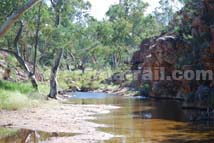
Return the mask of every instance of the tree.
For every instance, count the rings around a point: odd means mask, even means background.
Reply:
[[[187,2],[188,1],[190,0],[172,0],[174,1],[170,0],[160,0],[159,2],[160,6],[156,8],[154,13],[157,19],[164,25],[168,25],[168,24],[172,19],[176,11],[178,11],[182,6],[182,4]]]
[[[26,27],[25,29],[24,22],[26,25],[26,22],[29,17],[27,16],[28,17],[23,16],[21,21],[20,22],[20,27],[17,33],[13,42],[14,43],[12,47],[12,49],[11,50],[9,45],[8,48],[9,49],[3,49],[1,48],[0,50],[3,51],[7,52],[15,56],[15,57],[23,69],[24,69],[28,76],[31,81],[33,87],[37,90],[38,90],[38,85],[37,81],[35,77],[36,69],[37,63],[36,65],[37,55],[38,48],[39,36],[40,24],[42,23],[40,22],[41,16],[41,10],[42,4],[41,2],[38,8],[38,12],[36,8],[32,10],[32,11],[36,12],[32,14],[36,15],[35,14],[39,16],[35,18],[36,22],[37,25],[35,29],[36,33],[33,37],[35,37],[36,38],[31,41],[35,42],[34,59],[32,63],[34,63],[31,65],[33,65],[32,69],[30,68],[28,64],[26,64],[25,57],[25,56],[21,49],[20,50],[21,45],[22,44],[20,44],[22,40],[21,40],[24,36],[23,31],[28,29]],[[30,23],[29,21],[28,25]]]
[[[37,89],[38,89],[38,86],[37,81],[35,77],[35,72],[31,72],[30,68],[28,66],[25,62],[22,56],[21,56],[18,43],[23,31],[23,28],[24,26],[22,22],[20,23],[20,27],[18,31],[14,41],[14,45],[15,51],[11,50],[5,49],[0,48],[0,51],[3,51],[8,53],[14,55],[17,60],[19,63],[24,69],[27,73],[29,78],[31,79],[31,82],[34,88]],[[34,63],[34,67],[36,66]]]
[[[144,15],[144,11],[146,10],[147,4],[139,0],[121,0],[119,4],[111,6],[109,10],[106,14],[109,18],[102,21],[98,21],[89,15],[90,3],[83,0],[51,0],[51,6],[44,2],[38,7],[34,7],[19,18],[25,25],[17,41],[19,57],[21,57],[24,64],[28,63],[34,65],[33,69],[22,66],[29,75],[35,75],[36,67],[43,66],[51,67],[50,88],[50,92],[48,96],[55,99],[58,92],[57,77],[57,71],[60,69],[70,69],[71,65],[76,69],[81,69],[83,73],[87,67],[99,68],[109,66],[116,67],[123,66],[130,56],[137,48],[143,39],[159,34],[162,28],[154,16],[149,15],[149,16]],[[0,2],[0,22],[7,21],[7,17],[16,13],[21,8],[16,8],[15,6],[23,8],[24,2],[32,2],[32,0],[19,1],[13,0],[4,0]],[[17,37],[17,29],[19,29],[20,25],[16,22],[0,41],[1,46],[6,50],[16,52],[15,46],[11,44],[15,41],[12,37]]]
[[[55,61],[52,66],[50,81],[50,92],[48,95],[48,97],[52,98],[56,98],[56,96],[58,93],[57,74],[57,73],[60,63],[64,50],[64,49],[68,42],[72,39],[68,38],[68,35],[70,34],[67,34],[69,31],[73,21],[75,20],[78,22],[84,14],[82,13],[83,9],[87,9],[88,7],[88,3],[86,3],[82,0],[81,1],[77,0],[69,0],[65,1],[61,0],[51,0],[51,3],[54,10],[55,18],[55,27],[57,31],[55,32],[59,32],[61,37],[57,37],[57,41],[60,43],[57,43],[57,51],[58,51],[55,58]],[[63,40],[61,41],[63,42],[59,42],[59,39]],[[60,19],[62,18],[63,20],[61,21]],[[54,35],[55,37],[57,36],[55,35]]]
[[[147,16],[144,15],[146,9],[148,5],[148,4],[138,0],[121,0],[120,3],[115,5],[111,6],[107,13],[106,13],[111,23],[112,27],[113,30],[111,34],[108,35],[112,36],[104,39],[108,39],[108,46],[112,47],[111,63],[113,67],[120,65],[123,61],[125,61],[128,57],[138,46],[142,40],[153,36],[159,34],[162,28],[155,18],[151,15]]]

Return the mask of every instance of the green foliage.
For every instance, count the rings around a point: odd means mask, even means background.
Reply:
[[[151,15],[145,16],[145,11],[148,6],[148,4],[141,1],[135,0],[126,0],[121,3],[110,7],[109,11],[106,13],[109,18],[109,21],[112,22],[113,28],[113,33],[112,44],[116,45],[125,44],[126,46],[137,47],[143,39],[154,36],[154,35],[158,35],[162,29],[162,27],[158,26],[161,24],[157,24],[157,20],[152,16]]]
[[[120,4],[113,5],[111,6],[106,14],[107,15],[109,19],[105,21],[102,22],[106,23],[102,25],[102,26],[104,30],[99,30],[102,28],[97,28],[99,39],[102,45],[103,44],[104,44],[110,48],[111,48],[111,50],[109,54],[109,64],[113,66],[120,66],[124,65],[122,63],[127,60],[130,54],[134,51],[133,49],[137,48],[143,39],[145,39],[159,34],[162,29],[162,28],[155,18],[156,17],[150,16],[152,15],[145,16],[144,13],[148,5],[148,4],[138,0],[123,0],[125,1],[118,3]]]
[[[181,4],[185,3],[187,1],[179,0],[160,0],[159,2],[160,6],[156,8],[155,12],[154,13],[156,17],[158,20],[159,21],[164,25],[168,25],[168,23],[172,20],[174,15],[175,15],[176,11],[180,9],[181,8]]]
[[[18,62],[17,62],[16,58],[13,57],[15,56],[9,55],[5,58],[5,61],[7,61],[7,63],[12,63],[8,66],[11,67],[16,67]]]
[[[180,27],[176,26],[175,28],[174,26],[174,31],[177,32],[179,32],[181,30]]]
[[[22,1],[18,0],[19,1],[15,0],[1,0],[0,3],[0,24],[11,14],[18,8],[23,5],[26,0],[20,0]]]
[[[130,55],[143,39],[159,34],[162,28],[155,18],[152,16],[145,16],[144,14],[148,4],[138,0],[126,0],[119,4],[113,5],[111,6],[106,14],[109,19],[98,21],[89,15],[88,10],[92,7],[90,3],[83,0],[59,0],[55,6],[49,5],[49,7],[45,1],[42,1],[41,10],[41,22],[39,32],[38,59],[38,63],[44,66],[50,66],[58,48],[65,48],[65,53],[63,67],[67,65],[77,67],[80,65],[96,68],[100,68],[111,65],[114,63],[118,66],[122,66],[124,61],[127,60]],[[24,31],[19,42],[20,51],[25,60],[31,63],[33,62],[33,56],[35,41],[35,33],[37,25],[39,7],[33,7],[22,16],[21,19],[25,24]],[[10,11],[14,11],[16,9],[15,4],[18,8],[26,2],[3,0],[1,2],[1,11],[0,18],[5,20],[5,15],[11,15]],[[2,46],[15,50],[13,46],[13,42],[19,27],[19,23],[15,25],[0,42]],[[59,16],[59,24],[56,28],[56,16]]]
[[[31,85],[30,83],[18,83],[6,81],[0,81],[0,109],[5,109],[14,110],[22,108],[36,106],[40,104],[41,102],[40,98],[37,97],[38,93],[36,93],[35,92]],[[34,96],[32,96],[33,93],[37,94]],[[31,95],[30,97],[29,94],[31,94]]]
[[[75,87],[79,87],[81,89],[94,89],[94,90],[99,88],[103,86],[101,83],[101,81],[106,80],[104,79],[108,78],[109,69],[107,73],[107,71],[102,71],[98,72],[93,70],[87,70],[84,74],[80,71],[71,71],[73,72],[63,71],[59,72],[58,80],[61,88],[66,89]]]
[[[18,91],[11,91],[0,89],[0,109],[16,110],[19,109],[27,107],[37,106],[39,104],[38,100],[32,99],[26,95],[21,93]]]
[[[25,94],[33,92],[33,88],[32,88],[30,83],[18,83],[6,81],[1,81],[0,79],[0,89],[4,90],[15,91],[19,91],[21,93]]]
[[[39,83],[38,90],[39,88],[40,93],[42,93],[44,95],[48,95],[50,90],[50,87],[48,82],[46,83]],[[60,83],[60,85],[61,85],[61,84]]]
[[[16,134],[18,131],[17,129],[4,128],[0,128],[0,138],[11,136]]]

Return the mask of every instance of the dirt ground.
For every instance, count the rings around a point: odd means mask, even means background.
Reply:
[[[99,142],[110,139],[110,138],[114,137],[113,135],[99,131],[97,128],[100,127],[105,127],[105,125],[93,123],[88,120],[96,119],[94,115],[101,114],[106,114],[113,110],[119,108],[114,106],[108,105],[81,105],[59,104],[49,106],[45,106],[29,109],[25,109],[18,111],[8,111],[4,110],[0,111],[0,126],[13,128],[34,130],[47,132],[68,133],[74,133],[78,135],[67,137],[57,137],[51,138],[44,143],[50,142],[51,143],[86,143]]]

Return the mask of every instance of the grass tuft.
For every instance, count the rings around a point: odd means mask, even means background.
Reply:
[[[39,104],[39,100],[34,96],[28,96],[31,95],[34,93],[34,89],[32,87],[29,83],[18,83],[6,81],[0,81],[0,109],[15,110],[20,109],[26,107],[31,107],[36,106]]]
[[[28,95],[23,94],[18,91],[8,91],[0,89],[0,109],[15,110],[16,110],[26,107],[30,107],[37,106],[39,103],[39,101],[35,99],[30,98]]]
[[[6,90],[9,91],[19,91],[21,93],[26,94],[34,91],[34,89],[33,89],[31,84],[29,83],[19,83],[7,81],[1,81],[0,79],[0,89]]]
[[[14,135],[19,131],[16,129],[4,128],[0,128],[0,138],[1,138],[5,137]]]

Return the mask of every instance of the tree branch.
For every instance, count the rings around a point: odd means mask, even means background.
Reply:
[[[16,49],[16,54],[20,56],[20,52],[18,44],[18,42],[22,34],[24,25],[22,21],[20,23],[20,27],[14,40],[14,46]]]
[[[37,52],[39,40],[39,33],[41,21],[41,8],[42,4],[40,1],[38,13],[37,25],[36,29],[35,42],[35,48],[34,57],[33,74],[35,74],[36,70],[36,64]]]
[[[14,55],[15,55],[17,54],[13,51],[6,49],[0,48],[0,52],[1,51]]]
[[[50,0],[51,3],[54,8],[55,8],[56,4],[53,0]]]
[[[42,0],[28,0],[28,2],[27,2],[23,5],[24,6],[20,8],[7,18],[6,20],[0,28],[0,37],[3,37],[5,34],[16,21],[30,8],[38,2]]]

